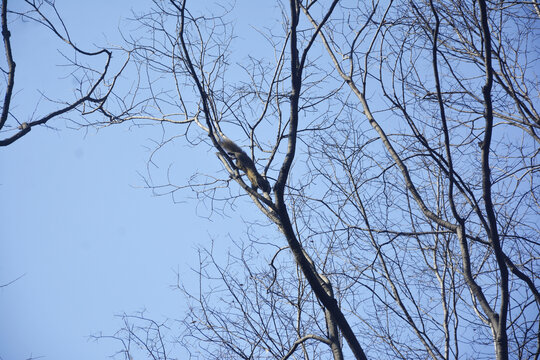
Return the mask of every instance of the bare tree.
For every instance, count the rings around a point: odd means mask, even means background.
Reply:
[[[382,193],[396,209],[381,211],[389,221],[376,226],[365,207],[365,173],[359,173],[350,158],[356,153],[340,145],[323,142],[324,146],[334,145],[340,158],[329,158],[334,163],[339,162],[348,179],[345,186],[338,186],[335,192],[343,197],[342,204],[353,202],[363,221],[362,231],[366,232],[376,250],[384,287],[407,325],[417,337],[431,358],[457,357],[463,347],[459,341],[470,327],[459,325],[463,305],[473,310],[479,321],[472,326],[472,332],[486,326],[491,331],[477,335],[482,342],[491,339],[497,359],[508,359],[510,353],[526,358],[539,356],[538,308],[540,299],[534,280],[534,263],[538,253],[538,209],[536,185],[539,117],[530,90],[538,95],[538,85],[529,81],[537,54],[531,47],[529,35],[538,19],[529,5],[516,3],[489,6],[484,0],[472,5],[460,3],[435,3],[431,1],[406,5],[390,3],[384,11],[378,13],[376,4],[371,10],[348,18],[346,32],[336,27],[319,33],[337,72],[350,88],[389,159],[378,164],[385,170],[372,178],[389,176],[399,188],[384,180]],[[431,274],[434,283],[439,283],[441,314],[439,321],[426,316],[435,304],[414,295],[413,274]],[[376,113],[385,109],[369,99],[374,87],[381,90],[391,107],[392,119],[401,119],[398,125],[385,124]],[[415,262],[394,260],[411,250],[394,243],[402,237],[414,238],[418,256],[410,256]],[[366,13],[378,27],[372,29],[354,21]],[[365,154],[372,139],[359,137],[353,141]],[[435,331],[429,331],[429,323],[439,329],[445,351],[440,353]],[[470,302],[463,299],[462,278],[471,296]],[[348,228],[356,226],[334,210]],[[319,25],[311,16],[308,7],[303,8],[316,29]],[[383,243],[375,233],[389,233]],[[401,357],[401,346],[395,346],[395,353]],[[382,243],[390,245],[389,251],[382,248]]]
[[[182,343],[204,358],[211,359],[225,358],[260,359],[289,359],[300,353],[303,357],[313,359],[323,359],[328,358],[343,359],[340,342],[328,336],[328,330],[324,324],[332,325],[331,320],[328,324],[321,316],[321,306],[314,299],[309,286],[299,269],[288,277],[278,276],[283,272],[288,273],[296,267],[284,257],[286,248],[277,249],[271,263],[271,271],[266,264],[261,265],[258,257],[264,244],[257,242],[247,245],[238,244],[238,256],[230,253],[227,259],[223,260],[223,255],[204,250],[200,252],[200,268],[196,270],[200,275],[200,292],[196,293],[179,284],[180,288],[190,301],[190,310],[182,322],[183,334]],[[212,292],[206,292],[206,288],[211,288]],[[227,265],[219,265],[223,261]],[[193,348],[194,343],[199,345]]]
[[[239,65],[246,76],[231,76],[231,49],[234,43],[227,9],[218,16],[186,6],[186,1],[154,1],[153,11],[136,18],[148,35],[130,41],[132,58],[148,73],[151,101],[113,118],[115,122],[138,120],[161,123],[197,146],[214,148],[226,175],[210,175],[186,185],[165,184],[157,189],[169,194],[189,187],[211,203],[213,211],[246,195],[279,231],[284,244],[265,246],[258,230],[252,234],[251,245],[242,245],[224,266],[211,250],[201,251],[200,289],[197,295],[185,289],[193,307],[182,323],[186,338],[199,341],[198,354],[225,358],[317,358],[331,352],[335,360],[350,352],[354,357],[451,359],[456,358],[540,358],[540,297],[536,284],[539,253],[538,156],[538,85],[535,69],[539,51],[534,44],[539,18],[532,3],[403,2],[308,1],[292,0],[281,6],[283,32],[270,29],[264,35],[274,53],[274,60],[250,56]],[[250,171],[270,182],[271,191],[251,181]],[[265,249],[267,265],[258,268],[256,249]],[[289,251],[294,261],[276,261]],[[225,145],[227,139],[240,140],[237,145]]]
[[[218,156],[231,178],[235,180],[263,213],[276,224],[283,235],[299,269],[327,313],[326,321],[330,330],[323,342],[331,347],[335,358],[342,358],[341,345],[337,336],[337,326],[356,359],[366,359],[365,354],[333,293],[330,282],[326,276],[318,271],[316,265],[302,246],[289,215],[289,211],[285,201],[286,185],[295,155],[300,111],[313,105],[300,103],[302,86],[316,86],[320,78],[305,82],[305,69],[312,65],[307,56],[317,38],[318,30],[305,33],[297,30],[301,9],[298,2],[290,1],[288,30],[281,40],[277,63],[273,64],[271,78],[267,79],[267,74],[254,74],[269,82],[261,90],[251,84],[244,88],[226,84],[227,52],[230,41],[229,26],[221,17],[205,16],[195,16],[186,7],[186,1],[155,1],[156,10],[137,19],[152,32],[151,39],[138,39],[132,43],[133,55],[147,70],[159,74],[171,74],[176,88],[175,98],[164,92],[159,96],[154,96],[155,104],[150,108],[159,110],[160,114],[141,111],[140,118],[165,123],[197,125],[201,142],[205,136],[209,143],[218,150]],[[231,136],[231,125],[238,127],[249,140],[250,156],[236,145],[223,146]],[[260,191],[242,177],[244,171],[249,176],[250,170],[271,181],[272,189],[263,187]],[[254,153],[258,148],[266,157],[266,164],[259,169]],[[324,24],[330,17],[338,1],[334,1],[323,14],[320,21]],[[303,333],[300,337],[285,353],[292,352],[307,339]],[[212,192],[222,184],[210,181],[201,192]],[[281,109],[284,105],[289,108],[289,115],[283,115]],[[254,120],[244,112],[258,113]],[[326,75],[313,72],[314,76],[324,79]],[[150,92],[159,87],[152,82]],[[250,109],[249,103],[254,101],[259,103]],[[322,101],[313,97],[310,101]],[[192,94],[185,91],[192,88]]]
[[[21,10],[17,11],[8,9],[8,0],[2,0],[1,19],[4,48],[5,62],[2,67],[6,86],[4,90],[0,119],[0,129],[3,139],[0,139],[0,146],[7,146],[29,133],[36,126],[45,125],[51,120],[64,117],[73,112],[77,112],[84,116],[90,116],[97,113],[101,116],[109,114],[105,109],[105,104],[111,95],[117,80],[129,61],[129,57],[116,69],[112,71],[112,50],[104,48],[93,51],[85,50],[76,44],[76,40],[72,38],[53,1],[33,0],[25,0]],[[43,94],[44,98],[55,104],[56,109],[46,114],[39,114],[32,110],[33,104],[24,104],[22,113],[12,110],[12,104],[17,85],[16,80],[16,54],[13,54],[9,26],[9,15],[19,20],[35,22],[45,28],[48,32],[68,49],[64,56],[72,70],[70,75],[77,85],[72,99],[56,100],[54,94]],[[92,66],[94,58],[101,60],[101,65],[97,67]]]

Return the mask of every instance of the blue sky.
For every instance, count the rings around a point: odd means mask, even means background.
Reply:
[[[168,196],[157,197],[147,188],[140,174],[146,174],[149,155],[164,135],[161,126],[137,127],[125,124],[100,129],[74,130],[72,123],[59,119],[48,124],[53,128],[35,128],[25,137],[0,151],[0,285],[10,283],[0,289],[0,360],[37,358],[94,360],[107,358],[119,349],[118,344],[108,340],[93,342],[89,336],[97,334],[111,335],[122,327],[121,314],[131,314],[143,310],[153,319],[181,319],[187,310],[184,298],[174,287],[179,272],[182,285],[197,290],[197,278],[191,269],[198,266],[197,247],[210,245],[213,240],[216,257],[226,262],[226,252],[234,240],[246,239],[247,223],[259,220],[259,230],[268,222],[248,200],[240,199],[233,204],[238,207],[226,217],[215,214],[208,220],[211,210],[188,189],[177,193],[174,200]],[[11,109],[21,123],[57,108],[41,96],[39,91],[54,99],[71,98],[75,86],[68,77],[69,69],[58,65],[66,62],[58,50],[62,45],[40,26],[30,22],[11,23],[13,50],[17,67],[15,96]],[[121,44],[120,31],[129,36],[131,27],[121,20],[130,16],[132,10],[145,12],[151,1],[107,0],[57,0],[57,6],[78,46],[88,50]],[[155,158],[152,176],[160,185],[170,169],[175,184],[186,184],[194,173],[225,174],[213,150],[202,147],[190,148],[180,136],[166,145]],[[237,58],[244,59],[249,55],[273,59],[272,47],[266,47],[263,38],[249,26],[253,24],[260,28],[280,25],[279,15],[272,17],[272,11],[279,12],[274,2],[238,0],[230,19],[237,19],[232,65]],[[272,225],[264,235],[272,245],[283,246],[284,242]],[[223,2],[191,0],[192,5],[212,7]],[[168,127],[166,138],[182,132],[182,127]],[[238,73],[227,73],[228,77],[238,82]],[[239,187],[231,182],[231,192],[235,195]],[[11,6],[20,6],[20,0],[10,0]],[[173,356],[182,359],[184,354],[179,350]],[[399,122],[390,122],[384,126],[401,126]],[[320,49],[315,48],[309,53],[315,56]],[[133,80],[126,76],[124,85]],[[178,327],[170,330],[177,335]]]
[[[229,218],[214,217],[211,222],[200,215],[206,211],[188,191],[177,205],[168,197],[156,197],[144,188],[139,172],[144,174],[153,139],[161,136],[159,128],[130,128],[126,125],[87,132],[67,129],[64,119],[51,123],[55,129],[39,128],[10,146],[0,149],[0,219],[0,285],[23,276],[11,285],[0,289],[0,360],[26,359],[32,356],[47,359],[103,359],[118,350],[117,344],[106,341],[96,343],[88,340],[89,335],[99,333],[112,334],[123,325],[116,315],[145,309],[154,318],[181,317],[185,309],[182,296],[171,289],[178,271],[183,274],[182,279],[189,286],[195,279],[189,269],[197,265],[196,248],[214,239],[223,239],[220,249],[228,248],[228,236],[242,236],[243,228],[240,216],[234,214]],[[69,93],[69,80],[61,78],[63,69],[54,65],[63,61],[57,51],[58,43],[35,25],[16,23],[11,28],[15,60],[17,64],[16,95],[13,108],[24,122],[34,112],[45,113],[49,104],[39,96],[38,89],[56,97]],[[73,36],[81,46],[115,43],[121,18],[129,16],[132,7],[141,8],[146,1],[63,1],[56,3]],[[177,183],[184,181],[197,170],[201,161],[217,161],[213,154],[199,154],[179,142],[170,145],[158,164],[164,174],[169,164],[182,171]]]

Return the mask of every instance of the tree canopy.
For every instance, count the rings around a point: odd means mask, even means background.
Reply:
[[[190,313],[179,319],[176,339],[194,358],[209,359],[326,359],[331,358],[429,359],[537,359],[540,355],[540,295],[537,288],[540,237],[538,171],[539,130],[538,35],[540,11],[536,2],[393,1],[299,0],[276,2],[274,27],[254,27],[250,34],[234,32],[237,23],[249,23],[249,18],[238,18],[237,8],[244,4],[197,4],[184,0],[154,1],[150,10],[133,16],[134,32],[124,34],[124,45],[90,52],[75,46],[66,30],[59,29],[39,11],[46,3],[29,2],[33,9],[18,16],[39,22],[74,49],[74,75],[80,85],[75,100],[63,104],[56,112],[19,124],[9,110],[15,79],[4,0],[2,20],[6,59],[6,85],[0,129],[4,128],[1,145],[7,145],[59,116],[71,116],[80,127],[104,127],[127,123],[162,126],[174,135],[161,139],[155,149],[178,137],[207,153],[212,172],[195,175],[190,183],[154,183],[150,178],[146,184],[159,194],[194,192],[215,214],[230,214],[244,198],[261,214],[261,223],[246,224],[247,240],[235,240],[236,251],[228,255],[215,253],[210,246],[200,252],[200,290],[179,286],[190,303]],[[119,355],[129,359],[136,344],[154,359],[173,358],[160,323],[140,315],[126,315],[125,326],[114,337],[124,344]],[[104,58],[104,65],[91,68],[75,59],[83,56]],[[267,180],[271,189],[255,184],[253,179]],[[240,149],[223,146],[225,139],[231,139]],[[261,53],[249,51],[254,38]],[[122,60],[113,66],[110,62],[116,52]]]

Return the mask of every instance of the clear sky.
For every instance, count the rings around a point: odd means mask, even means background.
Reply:
[[[89,335],[99,333],[112,334],[123,325],[115,315],[146,309],[153,318],[181,317],[186,308],[181,294],[172,290],[178,270],[188,286],[195,279],[189,268],[197,265],[196,246],[209,243],[211,238],[226,241],[227,236],[242,236],[241,220],[235,213],[229,218],[213,218],[211,222],[200,216],[204,211],[188,191],[177,205],[168,197],[154,197],[150,191],[140,188],[144,185],[138,172],[144,173],[153,139],[160,137],[159,128],[130,129],[127,125],[87,132],[67,129],[64,119],[49,124],[56,129],[37,128],[16,143],[0,150],[0,285],[21,277],[9,286],[0,288],[0,360],[26,359],[32,356],[58,360],[69,359],[90,360],[106,358],[119,348],[115,342],[89,342]],[[41,113],[49,106],[44,99],[38,104],[40,89],[56,98],[70,91],[70,81],[59,77],[63,69],[54,65],[63,62],[56,49],[58,45],[44,30],[31,23],[14,23],[11,30],[17,72],[14,108],[24,122],[34,111]],[[146,1],[113,0],[83,1],[61,0],[56,3],[73,36],[81,46],[96,44],[112,44],[118,40],[118,28],[122,26],[120,19],[129,16],[132,8],[142,9]],[[196,171],[201,161],[217,161],[213,154],[198,154],[180,142],[172,143],[158,163],[164,174],[169,165],[186,170],[176,182],[181,183]]]
[[[146,174],[149,157],[163,135],[161,126],[134,127],[127,123],[100,129],[75,130],[69,121],[58,119],[48,123],[49,127],[38,127],[10,146],[0,148],[0,286],[0,311],[0,360],[50,359],[59,360],[92,360],[108,358],[121,348],[117,342],[105,339],[95,342],[91,335],[112,335],[124,325],[120,316],[145,310],[148,317],[160,321],[166,319],[182,319],[188,310],[183,295],[174,289],[179,273],[181,284],[190,289],[198,289],[198,278],[191,269],[198,267],[197,248],[213,243],[217,260],[227,261],[226,250],[234,246],[233,240],[246,239],[247,223],[258,220],[262,229],[268,222],[249,200],[240,199],[233,204],[239,208],[226,217],[215,214],[209,219],[211,211],[188,189],[177,193],[174,200],[169,196],[155,196],[146,186],[141,174]],[[54,99],[72,98],[74,87],[65,60],[58,50],[62,45],[44,28],[32,22],[11,22],[12,43],[17,69],[14,98],[11,109],[21,123],[58,108],[41,95]],[[86,50],[121,44],[120,30],[128,37],[132,28],[125,20],[135,12],[145,12],[152,5],[150,0],[56,0],[58,9],[77,45]],[[265,39],[251,27],[274,27],[276,33],[281,34],[280,10],[274,1],[232,0],[237,9],[228,16],[235,24],[234,58],[246,59],[250,55],[273,59],[272,47],[265,47]],[[170,171],[173,184],[185,185],[194,173],[225,174],[213,150],[203,147],[191,148],[180,136],[163,147],[156,158],[152,174],[160,185]],[[264,235],[272,245],[283,246],[285,242],[272,225]],[[189,0],[192,6],[215,6],[219,10],[224,3],[220,0]],[[11,6],[20,10],[22,0],[9,0]],[[168,137],[185,129],[168,127]],[[174,358],[187,358],[180,348],[175,350]],[[315,57],[321,46],[316,44],[309,55]],[[231,192],[235,194],[239,187],[231,181]],[[229,78],[239,80],[238,73],[228,73]],[[131,80],[127,71],[123,80],[126,85]],[[384,126],[402,127],[398,121]],[[178,335],[178,326],[169,330]],[[1,68],[5,69],[5,59],[1,59]],[[461,347],[468,354],[467,343]],[[371,104],[379,97],[375,92]]]

